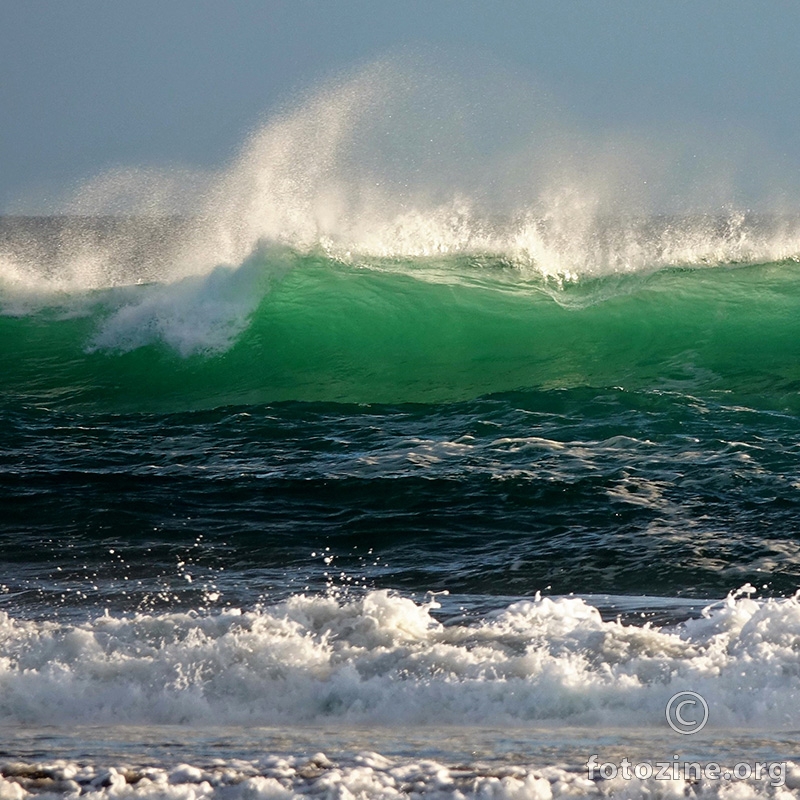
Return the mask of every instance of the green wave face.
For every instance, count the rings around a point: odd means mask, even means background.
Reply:
[[[510,390],[613,386],[719,396],[727,402],[746,401],[765,408],[800,408],[800,268],[793,262],[752,266],[662,270],[656,273],[585,280],[557,287],[542,279],[524,280],[516,269],[498,259],[471,260],[459,258],[350,265],[318,255],[261,253],[235,270],[219,270],[201,279],[76,295],[34,310],[7,306],[0,320],[0,370],[5,401],[61,407],[91,407],[106,410],[176,410],[244,403],[287,401],[325,401],[359,403],[426,403],[455,401]]]

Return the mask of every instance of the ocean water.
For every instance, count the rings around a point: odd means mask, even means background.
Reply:
[[[266,126],[188,213],[168,213],[151,199],[174,191],[162,176],[115,173],[90,185],[67,214],[0,219],[0,798],[51,797],[402,798],[707,797],[786,800],[800,791],[800,221],[789,215],[740,212],[641,214],[548,192],[519,209],[482,213],[480,201],[370,189],[336,182],[354,163],[340,152],[371,74]],[[719,763],[727,777],[588,774],[590,756],[602,764]],[[671,697],[696,692],[708,706],[703,729],[685,736],[667,724]],[[131,193],[142,201],[122,214],[112,200]],[[734,768],[768,763],[759,776]]]

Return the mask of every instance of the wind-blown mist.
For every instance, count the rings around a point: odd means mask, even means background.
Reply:
[[[262,128],[252,133],[233,162],[216,173],[138,168],[119,169],[93,178],[60,205],[60,213],[82,219],[62,226],[47,252],[17,255],[7,241],[1,278],[5,287],[72,289],[102,288],[144,282],[168,282],[226,265],[237,266],[262,242],[280,243],[302,252],[318,249],[337,259],[352,260],[362,256],[412,257],[451,254],[489,254],[505,258],[521,269],[567,277],[695,264],[778,260],[798,253],[798,219],[773,213],[765,230],[747,211],[780,212],[787,202],[774,183],[775,167],[763,154],[756,162],[743,146],[734,146],[726,132],[582,132],[545,92],[500,69],[480,62],[459,65],[406,57],[386,59],[339,80],[267,119]],[[89,218],[127,216],[100,234]]]

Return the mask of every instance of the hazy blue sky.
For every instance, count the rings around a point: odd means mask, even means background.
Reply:
[[[403,45],[488,54],[545,86],[585,129],[723,125],[752,134],[783,161],[800,186],[800,1],[770,0],[760,3],[741,0],[553,0],[543,1],[397,0],[130,0],[0,0],[0,209],[28,209],[83,177],[115,165],[170,164],[206,167],[222,163],[234,153],[246,132],[275,107],[334,73]]]

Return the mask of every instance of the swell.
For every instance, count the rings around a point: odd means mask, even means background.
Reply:
[[[373,403],[439,403],[516,390],[591,387],[674,390],[773,408],[796,409],[800,377],[800,274],[794,261],[737,267],[683,268],[565,281],[525,275],[516,265],[500,258],[374,259],[362,264],[274,249],[258,251],[237,268],[219,268],[208,275],[179,281],[12,302],[6,296],[0,321],[0,368],[4,400],[49,406],[171,410],[282,401]]]

